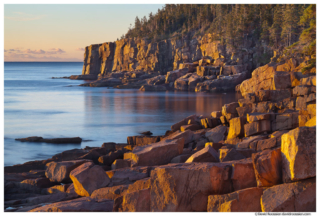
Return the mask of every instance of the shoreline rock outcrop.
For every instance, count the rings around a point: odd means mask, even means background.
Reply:
[[[301,77],[295,73],[294,80],[289,72],[278,72],[277,69],[294,68],[289,61],[288,66],[272,64],[256,69],[253,77],[240,85],[240,90],[244,97],[236,102],[227,104],[212,112],[211,117],[192,115],[172,125],[171,130],[162,136],[141,135],[128,137],[127,144],[103,143],[101,147],[91,147],[69,150],[55,155],[50,159],[30,162],[5,168],[5,182],[4,186],[6,211],[29,211],[33,212],[68,211],[111,211],[120,212],[137,211],[142,212],[177,211],[181,212],[192,211],[227,212],[316,212],[316,85],[315,76]],[[166,79],[158,76],[153,82],[165,83]],[[106,68],[110,68],[109,61],[111,56],[106,55]],[[128,60],[135,49],[126,50]],[[123,67],[122,63],[118,62],[116,67]],[[210,57],[201,61],[211,62]],[[188,71],[195,67],[188,64]],[[183,76],[180,83],[187,82]],[[31,140],[42,140],[36,137]],[[231,67],[230,71],[238,69]]]

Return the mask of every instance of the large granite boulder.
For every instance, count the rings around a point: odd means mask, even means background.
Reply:
[[[55,182],[61,182],[65,183],[67,182],[71,182],[69,175],[71,171],[79,166],[84,163],[89,162],[91,161],[89,160],[76,160],[72,161],[56,162],[51,162],[47,164],[46,165],[47,168],[45,173],[46,177],[50,179],[50,181]]]
[[[230,125],[228,134],[227,138],[228,140],[231,139],[238,137],[240,137],[240,138],[244,136],[244,126],[246,122],[246,118],[244,117],[239,117],[235,118],[232,118],[229,122]]]
[[[207,211],[208,195],[219,194],[223,194],[232,192],[232,183],[230,178],[231,170],[231,166],[227,164],[211,163],[185,163],[183,164],[172,164],[158,167],[151,171],[151,206],[150,210],[158,212],[167,211],[171,212],[176,211],[180,212],[185,211]]]
[[[270,150],[266,150],[252,155],[252,159],[255,172],[255,174],[257,181],[257,186],[260,187],[268,187],[282,183],[282,163],[281,152],[280,148],[276,148],[278,149]]]
[[[225,140],[227,132],[228,127],[221,125],[220,125],[216,127],[207,131],[205,134],[206,137],[210,142],[217,143],[220,141]]]
[[[206,147],[190,156],[186,161],[186,163],[199,162],[219,162],[219,156],[216,150],[209,145]]]
[[[75,190],[76,193],[81,196],[90,196],[94,190],[107,186],[110,182],[110,180],[108,176],[103,169],[103,168],[91,162],[86,162],[70,172],[70,177],[73,182]]]
[[[263,212],[316,212],[316,184],[315,177],[311,179],[296,182],[277,185],[266,189],[263,193],[261,200],[261,206]]]
[[[300,127],[286,133],[282,135],[281,140],[282,168],[283,166],[283,181],[286,182],[295,181],[310,178],[316,176],[316,127]]]
[[[127,189],[128,189],[128,185],[117,185],[119,186],[108,187],[104,187],[93,191],[93,192],[90,197],[94,199],[111,199],[113,200],[121,196],[126,193]]]
[[[208,204],[207,211],[210,212],[261,212],[261,208],[260,199],[263,193],[263,189],[262,188],[252,187],[253,188],[249,188],[237,191],[229,194],[221,195],[210,195],[208,198]]]
[[[132,152],[126,153],[124,155],[124,159],[128,159],[131,160],[131,165],[134,166],[148,166],[161,165],[169,163],[174,157],[182,153],[184,145],[184,138],[178,138],[180,139],[170,140],[164,140],[157,143],[152,144],[144,146],[138,146],[134,148]]]
[[[146,189],[144,189],[135,191],[130,193],[126,193],[123,197],[122,206],[121,211],[126,212],[150,212],[150,202],[151,204],[150,195],[150,188]]]

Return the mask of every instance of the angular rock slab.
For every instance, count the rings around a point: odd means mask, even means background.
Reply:
[[[243,137],[244,135],[244,125],[246,122],[246,118],[242,117],[238,117],[230,120],[230,125],[227,139],[232,139],[238,137]]]
[[[281,150],[282,149],[278,148],[274,150],[266,150],[252,155],[253,164],[257,181],[257,186],[260,187],[268,187],[282,183],[282,163]]]
[[[173,140],[181,138],[184,138],[184,144],[186,144],[193,141],[194,137],[194,132],[193,132],[190,130],[186,130],[182,132],[178,131],[175,132],[166,137],[162,138],[161,137],[161,141],[168,140]]]
[[[28,212],[111,212],[113,207],[113,202],[114,201],[105,199],[97,200],[87,197],[82,197],[82,198],[54,203],[40,207],[31,210]]]
[[[101,166],[95,165],[91,162],[88,162],[83,164],[70,172],[70,177],[73,182],[75,190],[76,193],[81,196],[90,196],[94,190],[104,187],[105,187],[110,183],[110,179]]]
[[[219,150],[220,156],[220,158],[219,156],[221,162],[231,161],[245,159],[246,157],[237,151],[233,148],[231,149],[221,149]]]
[[[316,212],[316,183],[315,178],[311,179],[305,180],[292,183],[288,183],[274,186],[265,190],[261,198],[261,207],[263,212]]]
[[[124,154],[124,159],[128,159],[131,160],[131,165],[138,166],[148,166],[161,165],[169,163],[175,156],[182,154],[183,149],[184,145],[184,138],[178,138],[180,139],[170,140],[164,140],[157,143],[152,144],[140,147],[139,146],[134,148],[132,152]]]
[[[206,211],[207,207],[208,195],[229,193],[232,192],[232,183],[230,179],[231,166],[227,164],[211,163],[187,163],[183,164],[172,164],[155,168],[151,173],[151,206],[150,210],[154,212],[172,211]]]
[[[228,128],[226,126],[220,125],[210,130],[205,133],[206,138],[211,142],[216,143],[225,139],[227,131]]]
[[[246,137],[271,131],[271,125],[269,120],[260,120],[262,121],[258,121],[250,123],[244,125],[244,129],[245,135]]]
[[[47,168],[45,173],[46,177],[50,179],[50,181],[55,182],[71,182],[69,175],[72,170],[76,168],[82,164],[86,162],[90,162],[90,160],[75,160],[73,161],[53,162],[51,162],[47,164],[46,165]]]
[[[185,163],[200,162],[219,162],[219,156],[216,150],[210,146],[208,146],[190,156],[186,161]]]
[[[125,194],[123,197],[122,205],[122,209],[120,209],[124,212],[150,212],[150,201],[151,203],[150,196],[150,188],[146,189],[140,190],[134,192]]]
[[[126,193],[127,189],[128,189],[128,185],[118,185],[120,186],[107,187],[101,188],[94,191],[93,192],[90,197],[94,199],[111,199],[113,200]]]
[[[246,188],[257,187],[257,184],[254,170],[252,160],[251,158],[246,158],[248,159],[244,159],[235,161],[227,162],[223,162],[223,164],[228,164],[233,167],[232,168],[231,178],[233,186],[234,191],[236,191],[241,190]]]
[[[316,176],[316,127],[300,127],[286,133],[282,135],[281,140],[282,168],[283,166],[283,181],[286,182],[295,181],[310,178]]]
[[[208,204],[207,211],[210,212],[261,212],[261,208],[260,199],[263,193],[263,189],[262,188],[252,187],[254,188],[250,188],[237,191],[229,194],[221,195],[212,195],[208,197]]]

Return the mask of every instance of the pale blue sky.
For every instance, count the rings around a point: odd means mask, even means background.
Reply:
[[[114,41],[122,35],[126,33],[130,24],[134,25],[134,20],[137,15],[140,19],[144,16],[148,17],[150,12],[155,13],[162,8],[163,4],[153,4],[149,5],[143,4],[128,5],[130,4],[110,5],[112,4],[96,5],[85,4],[79,5],[46,5],[33,4],[28,5],[4,5],[4,37],[5,61],[83,61],[83,47],[93,44]]]

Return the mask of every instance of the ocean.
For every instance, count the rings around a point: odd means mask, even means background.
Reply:
[[[177,91],[173,92],[142,92],[138,90],[116,89],[104,87],[99,88],[83,87],[78,86],[86,81],[63,79],[52,79],[52,77],[60,77],[81,74],[83,62],[4,62],[4,166],[24,163],[28,161],[47,159],[60,152],[71,149],[92,146],[100,147],[105,142],[126,143],[127,136],[139,135],[142,131],[150,131],[155,135],[162,135],[169,129],[171,125],[192,114],[209,115],[213,111],[219,111],[224,104],[236,101],[241,97],[239,93],[206,93],[184,92]],[[30,136],[41,136],[45,138],[72,137],[81,137],[84,141],[80,144],[57,144],[22,142],[15,141],[15,138],[24,138]]]

